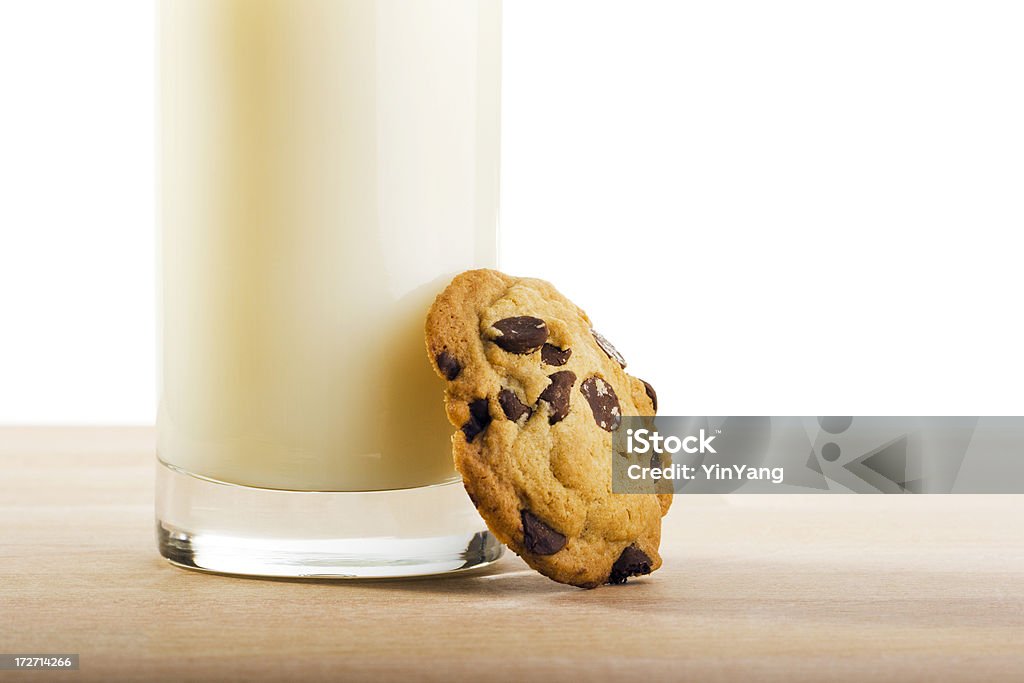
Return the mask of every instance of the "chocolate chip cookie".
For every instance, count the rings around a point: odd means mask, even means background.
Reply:
[[[655,414],[657,398],[651,385],[624,372],[625,360],[605,338],[594,331],[586,314],[545,281],[512,277],[493,270],[474,270],[459,275],[436,299],[426,321],[426,343],[430,361],[446,382],[446,413],[454,426],[453,455],[468,494],[494,534],[535,569],[556,581],[589,588],[652,572],[662,564],[658,553],[661,519],[670,505],[671,495],[612,494],[612,433],[620,427],[623,416]]]

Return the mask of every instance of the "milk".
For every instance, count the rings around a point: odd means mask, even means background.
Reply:
[[[432,373],[423,346],[423,320],[434,296],[456,272],[496,264],[500,50],[500,0],[161,0],[161,378],[158,451],[163,462],[204,477],[256,487],[333,491],[398,489],[450,481],[454,476],[440,380]]]

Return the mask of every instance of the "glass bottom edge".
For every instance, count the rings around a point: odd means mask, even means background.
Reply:
[[[280,491],[213,482],[158,462],[156,480],[156,538],[160,554],[176,566],[213,573],[254,577],[312,579],[388,579],[433,576],[485,567],[502,557],[504,546],[488,531],[462,489],[461,482],[415,489],[350,493]]]

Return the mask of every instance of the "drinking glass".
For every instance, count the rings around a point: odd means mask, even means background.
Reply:
[[[502,548],[473,509],[454,471],[440,380],[434,376],[423,345],[423,323],[432,299],[457,271],[496,265],[501,0],[160,0],[160,378],[156,516],[159,551],[177,565],[220,572],[269,576],[386,577],[431,574],[478,566],[498,559]]]

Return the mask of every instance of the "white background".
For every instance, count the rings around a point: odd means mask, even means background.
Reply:
[[[511,273],[549,278],[582,306],[631,361],[630,368],[659,387],[663,414],[1024,414],[1021,239],[1024,201],[1024,5],[1012,2],[682,2],[678,0],[510,0],[505,3],[505,44],[502,266]],[[154,4],[143,0],[0,0],[0,423],[150,423],[154,414]]]

